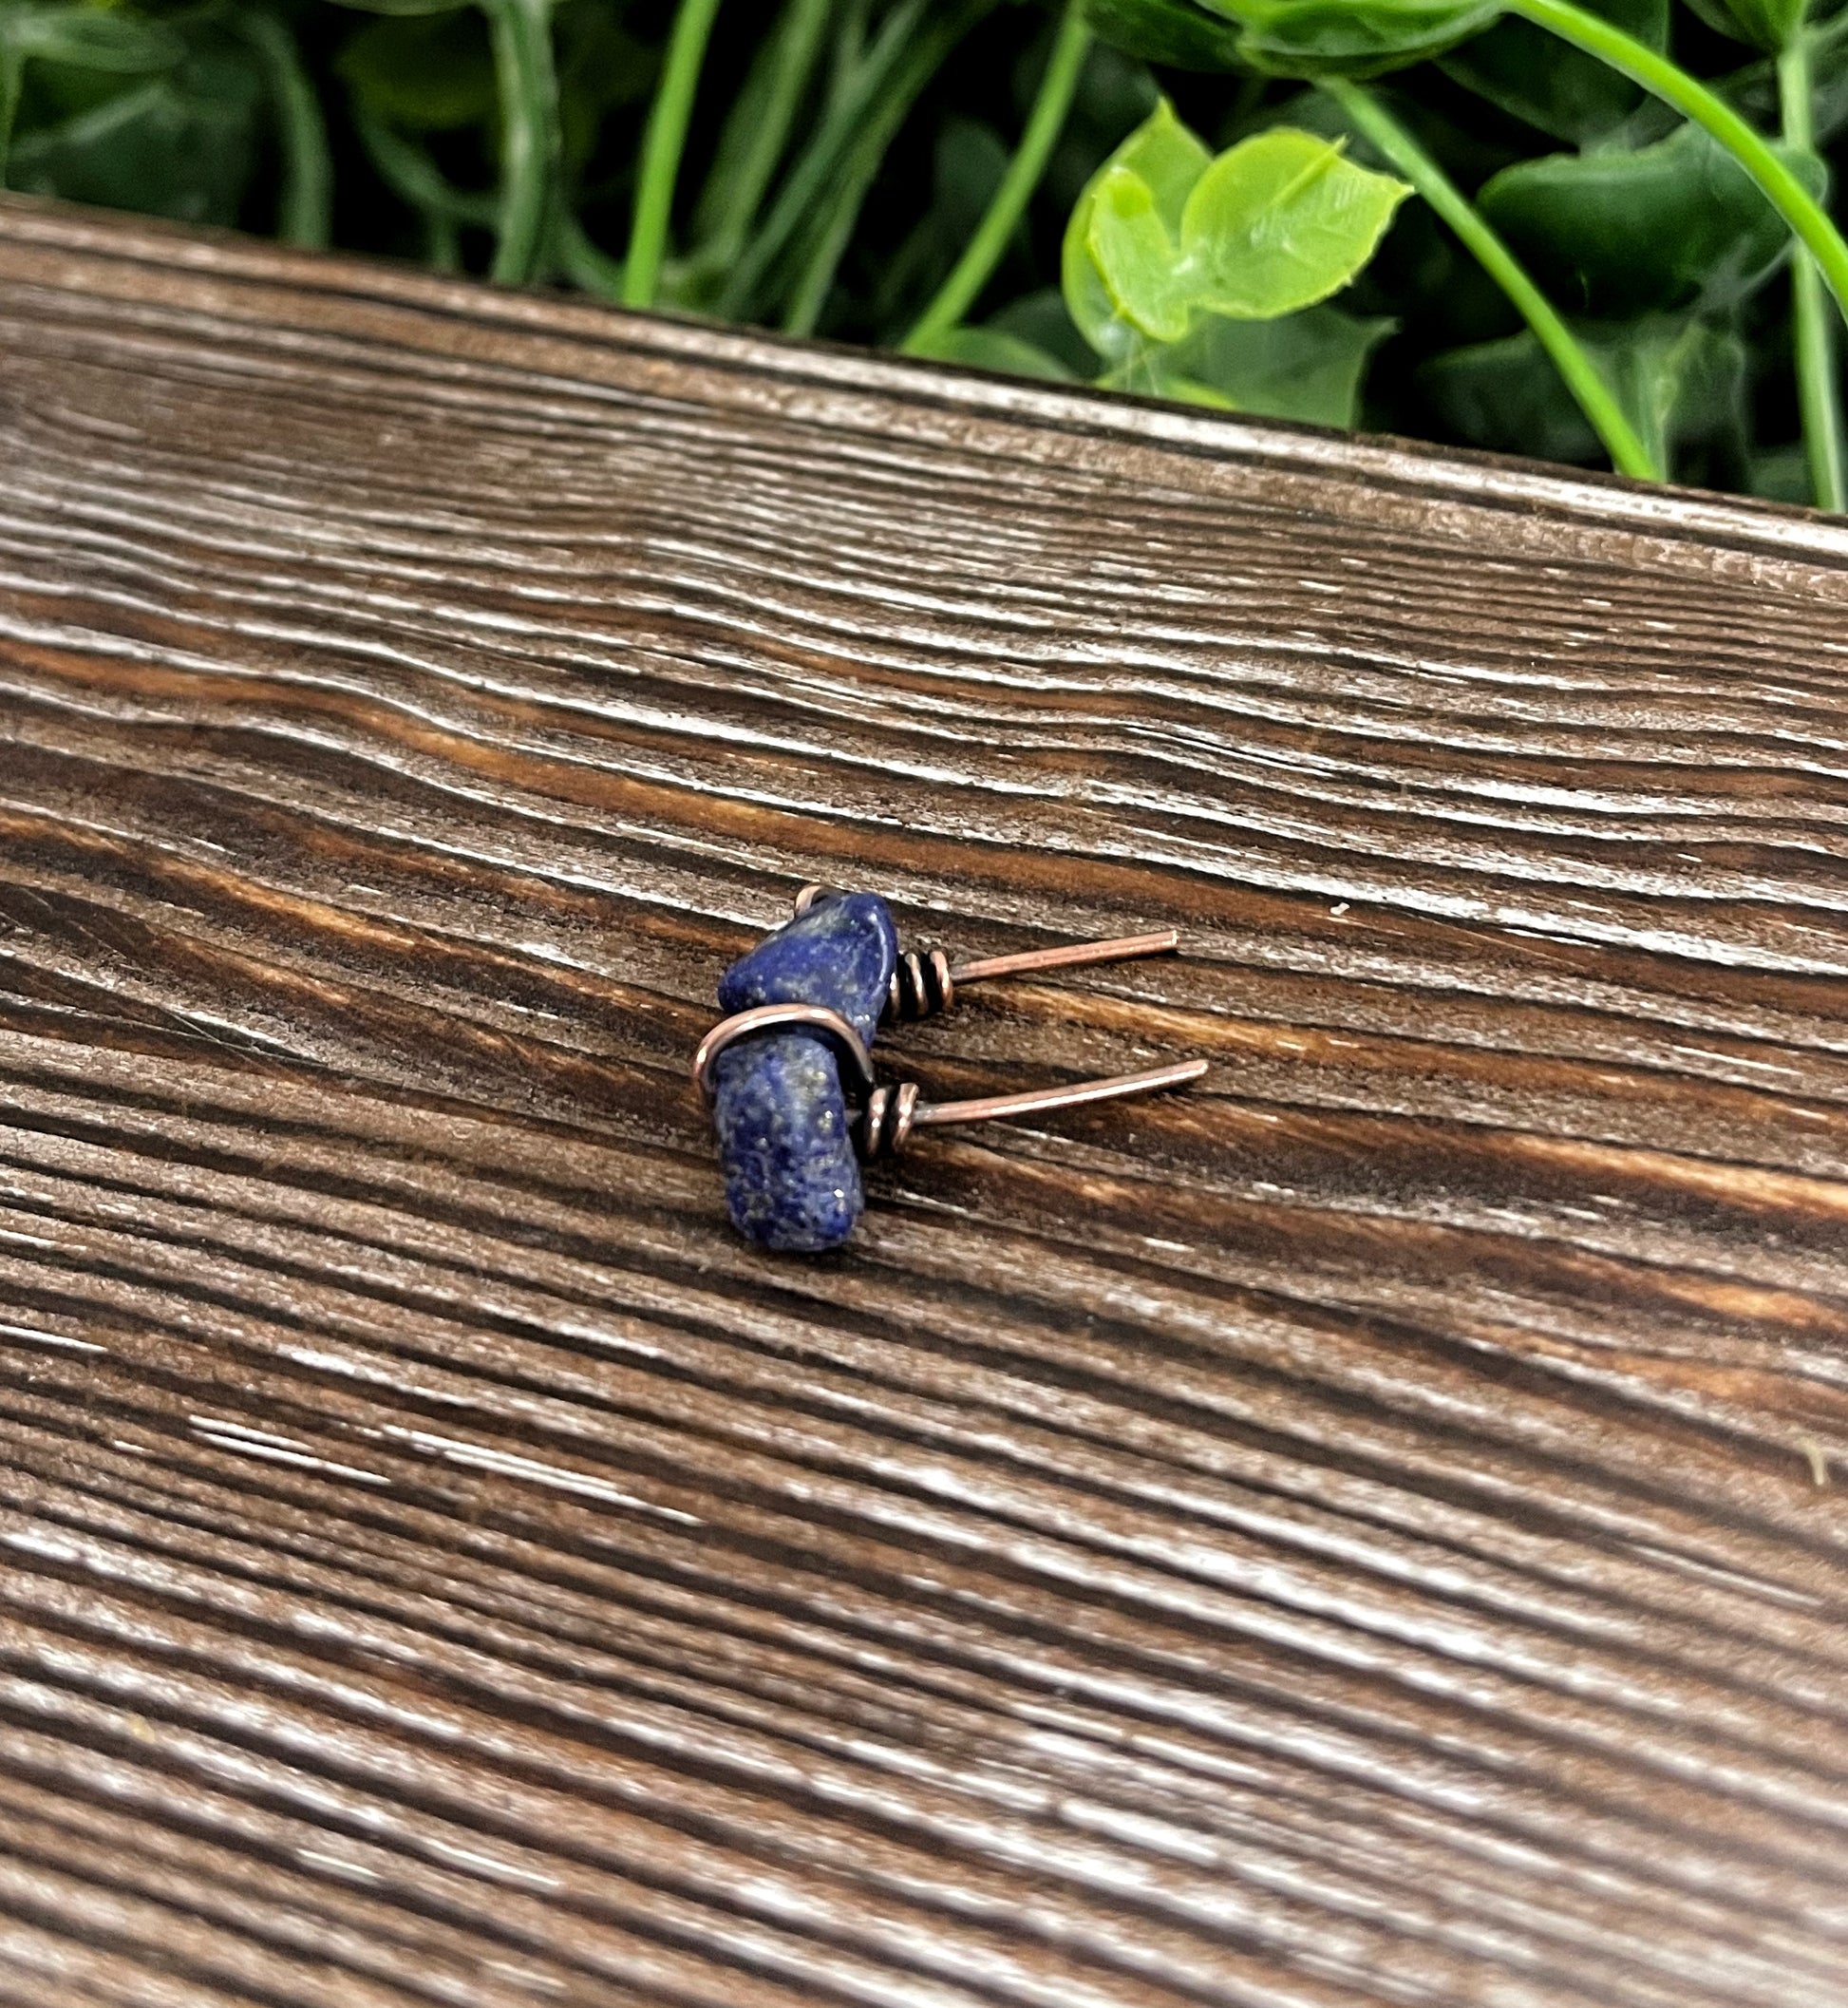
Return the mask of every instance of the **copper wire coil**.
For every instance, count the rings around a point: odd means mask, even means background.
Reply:
[[[883,1017],[888,1022],[906,1022],[949,1010],[954,1002],[955,987],[949,959],[941,949],[933,949],[922,955],[910,951],[900,955],[892,978]]]
[[[913,1081],[888,1086],[875,1081],[869,1053],[855,1028],[839,1013],[819,1005],[784,1004],[756,1007],[731,1015],[710,1029],[702,1042],[693,1061],[692,1079],[703,1097],[710,1104],[716,1091],[712,1068],[719,1055],[736,1041],[780,1031],[804,1032],[828,1037],[843,1063],[843,1091],[848,1091],[848,1075],[864,1098],[851,1119],[856,1152],[865,1161],[892,1155],[902,1148],[911,1133],[920,1106],[921,1088]]]
[[[726,1017],[707,1032],[694,1055],[691,1071],[695,1087],[708,1104],[717,1092],[711,1069],[719,1054],[737,1040],[774,1031],[803,1031],[822,1034],[834,1042],[838,1056],[846,1060],[862,1091],[870,1095],[877,1090],[870,1052],[855,1027],[841,1014],[826,1007],[795,1002],[757,1006]]]
[[[904,1146],[911,1134],[921,1090],[915,1082],[902,1082],[892,1087],[880,1085],[872,1089],[860,1112],[855,1137],[858,1156],[868,1162],[896,1154]]]

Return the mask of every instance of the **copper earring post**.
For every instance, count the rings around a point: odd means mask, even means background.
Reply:
[[[850,1026],[833,1013],[809,1007],[767,1007],[739,1014],[713,1029],[695,1062],[695,1078],[709,1095],[708,1066],[722,1046],[744,1032],[797,1024],[833,1032],[858,1072],[866,1095],[854,1127],[859,1155],[871,1159],[898,1151],[916,1128],[956,1126],[1045,1113],[1184,1087],[1209,1070],[1204,1060],[1191,1060],[1136,1073],[1114,1075],[1058,1087],[940,1103],[925,1102],[916,1082],[875,1086],[866,1051]],[[889,1021],[915,1018],[950,1008],[960,984],[1162,955],[1179,949],[1179,932],[1170,930],[1021,952],[952,965],[942,949],[902,952],[891,983],[885,1016]],[[833,888],[809,883],[797,895],[793,909],[798,919]]]
[[[1171,929],[1141,935],[1015,953],[952,965],[941,949],[902,952],[892,980],[885,1016],[894,1022],[920,1017],[952,1008],[958,987],[993,978],[1141,958],[1172,953],[1179,949],[1179,931]],[[830,888],[818,884],[804,885],[793,904],[798,919]]]
[[[1173,929],[1142,935],[1010,954],[973,961],[952,967],[950,975],[953,983],[960,984],[1058,968],[1076,967],[1152,957],[1177,951],[1179,944],[1179,932]]]
[[[952,965],[940,949],[901,954],[892,980],[886,1015],[896,1022],[950,1010],[961,985],[1005,976],[1121,961],[1175,952],[1179,942],[1177,930],[1021,952]]]
[[[868,1096],[857,1127],[857,1143],[861,1155],[868,1160],[897,1153],[917,1128],[956,1126],[1056,1111],[1090,1104],[1152,1093],[1189,1085],[1208,1071],[1205,1060],[1192,1060],[1141,1072],[1092,1079],[1060,1087],[940,1103],[925,1102],[915,1082],[874,1089]]]
[[[1097,1078],[1060,1087],[933,1104],[920,1102],[912,1115],[912,1127],[951,1126],[1055,1111],[1090,1104],[1158,1092],[1190,1084],[1207,1072],[1208,1062],[1197,1059],[1134,1073]]]

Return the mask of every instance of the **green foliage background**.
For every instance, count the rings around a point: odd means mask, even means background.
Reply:
[[[0,0],[0,123],[12,99],[8,187],[619,297],[644,138],[678,9],[661,0],[502,0],[458,6],[390,0],[369,12],[322,0]],[[1060,292],[1066,224],[1100,166],[1165,99],[1214,153],[1280,124],[1341,139],[1355,163],[1386,165],[1348,131],[1330,96],[1269,70],[1308,21],[1366,30],[1367,8],[1302,0],[1210,11],[1208,0],[1090,0],[1091,45],[1043,175],[948,353],[990,368],[1057,372],[1273,415],[1354,425],[1597,465],[1600,442],[1509,301],[1422,200],[1399,205],[1373,260],[1339,296],[1273,319],[1206,322],[1159,368],[1097,354],[1075,326]],[[1058,29],[1057,14],[1022,0],[721,0],[697,80],[655,300],[663,306],[881,347],[903,342],[989,210],[1028,122]],[[1432,53],[1373,86],[1384,103],[1479,207],[1560,310],[1681,480],[1807,500],[1793,376],[1788,234],[1728,157],[1614,72],[1519,20],[1491,21],[1433,0]],[[1714,1],[1604,0],[1598,10],[1706,79],[1767,134],[1778,131],[1776,69]],[[1848,132],[1848,19],[1812,28],[1815,142],[1825,161]],[[510,219],[500,190],[541,136],[521,108],[556,73],[560,137],[529,216]]]

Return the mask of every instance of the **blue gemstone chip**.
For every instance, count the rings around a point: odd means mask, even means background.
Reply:
[[[725,1049],[713,1063],[714,1114],[731,1221],[742,1235],[761,1247],[781,1252],[820,1252],[849,1237],[865,1204],[835,1044],[824,1033],[791,1028],[764,1033]],[[873,1042],[899,953],[896,929],[885,901],[870,894],[823,894],[805,911],[727,969],[718,986],[718,1003],[727,1015],[764,1004],[803,1003],[833,1009]]]

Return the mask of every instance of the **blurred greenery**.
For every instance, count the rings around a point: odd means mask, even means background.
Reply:
[[[1814,433],[1830,426],[1838,329],[1813,274],[1807,311],[1786,225],[1733,155],[1608,64],[1487,0],[0,0],[0,168],[7,187],[765,326],[1280,419],[1380,429],[1584,464],[1604,464],[1617,412],[1661,472],[1795,500],[1823,495]],[[1848,124],[1848,14],[1805,12],[1798,0],[1596,0],[1595,13],[1708,85],[1769,139],[1810,193],[1823,198]],[[1563,317],[1547,337],[1461,228],[1472,216]],[[1574,346],[1610,411],[1560,374],[1560,343]],[[1329,79],[1368,77],[1369,125]]]

